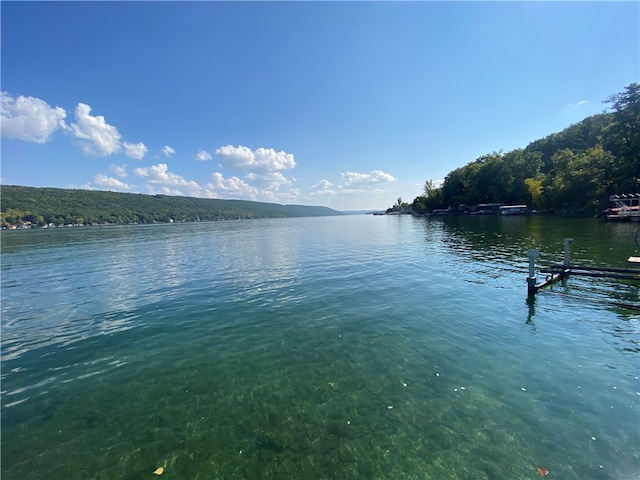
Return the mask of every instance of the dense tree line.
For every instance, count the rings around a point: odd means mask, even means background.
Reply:
[[[425,182],[424,193],[413,201],[412,208],[416,213],[426,213],[440,208],[459,209],[461,205],[473,205],[484,203],[527,204],[539,210],[551,211],[562,210],[577,213],[596,213],[608,206],[608,199],[611,194],[636,193],[640,186],[640,84],[632,83],[620,93],[611,96],[604,103],[610,104],[612,111],[594,115],[557,133],[532,142],[525,149],[517,149],[506,153],[496,152],[481,157],[449,173],[439,187],[432,181]]]
[[[328,208],[296,205],[284,205],[237,200],[206,199],[160,195],[147,195],[101,191],[27,187],[19,186],[0,186],[2,226],[30,224],[42,226],[52,224],[58,226],[76,224],[82,225],[95,224],[141,224],[161,222],[202,221],[263,218],[339,215],[341,213]]]

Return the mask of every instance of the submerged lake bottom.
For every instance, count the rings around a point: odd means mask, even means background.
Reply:
[[[2,479],[149,479],[162,466],[162,478],[203,479],[503,479],[539,478],[538,467],[549,471],[549,479],[640,479],[639,313],[588,299],[610,298],[638,303],[637,284],[574,277],[528,299],[526,293],[526,249],[535,247],[557,262],[564,236],[574,236],[576,261],[618,265],[633,251],[630,228],[583,220],[572,222],[541,218],[433,219],[361,216],[83,229],[67,232],[18,232],[3,236],[2,294]]]

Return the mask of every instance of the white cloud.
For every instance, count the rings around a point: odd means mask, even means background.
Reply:
[[[325,179],[323,179],[316,184],[311,186],[311,190],[310,195],[311,197],[322,196],[331,196],[336,195],[337,191],[341,187],[335,185],[329,181]]]
[[[341,173],[344,186],[355,184],[371,184],[378,183],[395,182],[397,179],[391,175],[382,171],[376,170],[369,173],[363,173],[351,172]]]
[[[341,181],[335,184],[326,179],[324,179],[311,186],[311,190],[309,194],[309,198],[327,197],[336,200],[340,199],[353,198],[358,195],[365,195],[369,197],[376,195],[389,193],[378,187],[386,183],[395,182],[397,179],[391,175],[382,171],[376,170],[369,173],[347,172],[341,174]]]
[[[252,184],[255,185],[264,190],[271,191],[278,191],[282,185],[292,185],[293,181],[283,175],[279,172],[272,172],[261,174],[251,172],[244,176],[246,180]]]
[[[212,174],[212,181],[206,186],[215,192],[218,196],[226,198],[238,198],[254,200],[258,198],[259,194],[259,190],[235,176],[225,179],[223,175],[217,171]]]
[[[152,186],[147,186],[147,191],[151,194],[159,194],[175,196],[183,196],[196,197],[199,195],[194,195],[177,188],[173,188],[166,186],[160,186],[156,188],[150,187]]]
[[[247,147],[243,146],[234,147],[230,145],[226,145],[215,150],[215,154],[220,160],[220,165],[223,167],[227,167],[239,170],[248,170],[255,161],[255,155],[252,150]]]
[[[258,173],[274,172],[293,169],[296,165],[294,155],[282,151],[276,152],[274,149],[258,148],[255,152],[244,146],[235,147],[231,145],[227,145],[216,149],[215,153],[218,158],[221,167],[239,170],[247,170]]]
[[[311,191],[309,194],[310,197],[316,197],[325,196],[330,197],[336,195],[337,192],[334,190],[327,189],[325,190],[321,190]]]
[[[226,178],[219,172],[213,173],[213,180],[208,186],[219,195],[235,198],[245,198],[254,200],[278,202],[295,198],[299,195],[298,191],[290,188],[286,191],[279,191],[285,186],[292,186],[296,180],[292,177],[287,177],[281,172],[292,169],[296,166],[293,154],[275,150],[271,148],[259,148],[254,151],[243,145],[236,146],[228,145],[218,148],[214,152],[219,161],[220,167],[235,170],[245,171],[246,173],[242,179],[237,176]]]
[[[0,92],[1,116],[1,132],[3,137],[39,143],[44,143],[48,141],[50,136],[55,130],[64,125],[64,120],[66,113],[62,107],[52,107],[39,98],[19,96],[15,99],[6,92]]]
[[[197,197],[201,195],[201,188],[196,182],[187,180],[176,174],[169,172],[167,164],[161,163],[150,167],[140,168],[136,168],[132,171],[134,175],[143,179],[147,184],[147,188],[150,193],[157,193],[159,187],[159,193],[164,193],[170,195],[185,195]]]
[[[149,149],[142,142],[136,143],[121,142],[121,136],[116,127],[107,123],[103,116],[91,116],[91,106],[79,102],[75,110],[75,122],[67,125],[64,120],[67,114],[63,108],[50,106],[43,100],[33,97],[18,96],[14,98],[6,92],[0,92],[0,99],[1,133],[3,137],[41,143],[47,142],[52,133],[60,127],[80,141],[80,145],[84,153],[97,156],[107,156],[123,150],[126,156],[136,159],[142,159]]]
[[[168,145],[163,147],[162,151],[165,157],[169,158],[170,157],[175,154],[175,149],[174,149]]]
[[[213,159],[212,154],[204,150],[200,149],[195,155],[196,160],[201,161],[205,161]]]
[[[124,165],[118,166],[120,165],[111,164],[109,168],[112,172],[121,178],[123,178],[127,177],[126,166]]]
[[[135,143],[121,142],[121,136],[116,127],[107,123],[104,116],[95,116],[91,115],[91,107],[83,103],[78,103],[75,112],[76,122],[69,125],[66,129],[76,138],[81,140],[80,145],[84,153],[97,156],[107,156],[115,153],[124,151],[125,155],[131,158],[141,160],[149,150],[142,142]]]
[[[127,184],[119,180],[112,177],[109,177],[103,174],[97,174],[94,179],[94,184],[100,187],[113,188],[120,190],[129,190],[131,187]]]
[[[119,151],[121,148],[120,142],[121,136],[115,126],[107,124],[103,116],[94,116],[90,115],[91,107],[83,103],[79,103],[75,109],[76,123],[72,123],[69,128],[73,136],[79,139],[87,141],[81,143],[81,147],[86,154],[101,156],[106,156]]]
[[[329,190],[335,185],[329,181],[325,179],[324,179],[322,180],[316,184],[311,186],[312,189],[323,190]]]
[[[359,194],[363,194],[371,191],[361,188],[346,188],[340,187],[339,192],[339,193],[344,194],[352,195]],[[375,192],[378,193],[380,192]]]
[[[134,144],[129,143],[124,141],[123,146],[126,157],[127,156],[130,158],[140,160],[144,157],[148,150],[148,148],[141,142]]]
[[[167,164],[161,163],[150,167],[140,168],[135,168],[133,171],[134,175],[144,178],[147,182],[152,183],[175,185],[185,185],[190,183],[181,176],[169,172]]]

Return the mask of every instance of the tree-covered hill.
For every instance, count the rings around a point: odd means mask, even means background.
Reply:
[[[207,199],[159,195],[148,195],[102,191],[14,186],[0,186],[1,220],[3,228],[9,225],[21,225],[25,222],[30,222],[34,225],[104,224],[126,224],[141,223],[195,221],[288,217],[300,217],[341,215],[342,213],[326,207],[275,204],[238,200]]]
[[[412,207],[415,212],[424,213],[440,208],[456,209],[463,205],[498,202],[509,204],[526,204],[541,210],[563,210],[572,212],[594,214],[609,205],[609,195],[639,192],[640,186],[640,84],[632,83],[622,92],[608,98],[605,102],[611,105],[613,111],[591,116],[559,132],[532,142],[528,146],[505,153],[495,152],[481,157],[449,173],[440,188],[431,181],[425,182],[425,193],[414,200]]]

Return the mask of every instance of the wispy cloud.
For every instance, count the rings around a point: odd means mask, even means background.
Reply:
[[[204,150],[200,149],[194,156],[196,160],[201,161],[207,161],[212,159],[213,158],[211,153]]]
[[[588,103],[587,100],[581,100],[579,101],[574,103],[570,103],[564,106],[568,109],[573,109],[578,108]]]
[[[341,181],[338,183],[333,183],[326,179],[324,179],[311,187],[310,197],[342,197],[363,194],[372,195],[386,193],[380,186],[389,183],[395,182],[397,179],[390,174],[379,170],[376,170],[369,173],[347,172],[341,174]]]
[[[131,186],[115,178],[104,175],[99,173],[94,178],[93,184],[98,187],[111,189],[122,190],[130,190]]]
[[[321,190],[329,190],[335,185],[329,181],[325,179],[324,179],[322,180],[316,184],[311,186],[312,189]]]
[[[162,151],[165,157],[169,158],[173,156],[175,153],[175,149],[167,145],[163,147]]]
[[[111,164],[109,167],[110,171],[117,175],[118,177],[122,178],[126,178],[127,176],[126,165],[119,165]]]
[[[397,179],[391,175],[385,172],[378,170],[367,173],[347,172],[341,174],[344,185],[361,184],[370,184],[391,182],[395,182]]]

